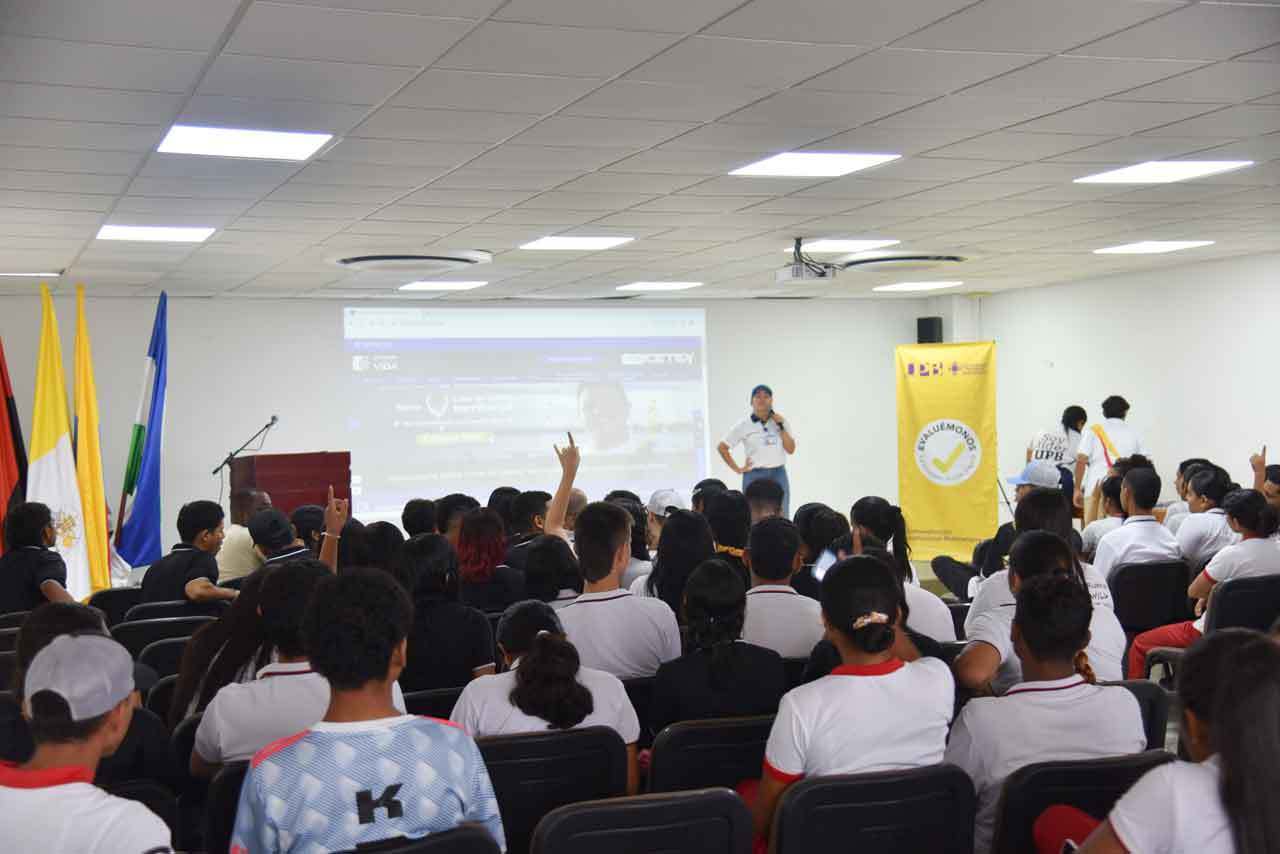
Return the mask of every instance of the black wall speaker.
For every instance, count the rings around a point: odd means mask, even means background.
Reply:
[[[917,343],[943,343],[943,322],[940,316],[917,317]]]

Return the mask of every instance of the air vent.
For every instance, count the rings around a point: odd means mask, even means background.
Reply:
[[[482,250],[460,250],[440,253],[388,253],[345,256],[331,259],[336,264],[351,270],[364,273],[391,273],[418,276],[436,274],[468,268],[475,265],[489,263],[493,254]]]

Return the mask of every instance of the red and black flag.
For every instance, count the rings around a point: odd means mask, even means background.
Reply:
[[[2,342],[0,342],[0,403],[0,554],[4,551],[3,534],[3,521],[9,510],[25,500],[27,477],[27,459],[13,391],[7,369]]]

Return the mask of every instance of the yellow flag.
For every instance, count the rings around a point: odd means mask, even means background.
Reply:
[[[85,522],[85,539],[89,568],[90,587],[94,591],[110,587],[110,558],[108,549],[107,508],[101,458],[99,418],[90,339],[84,305],[84,286],[77,285],[77,322],[75,342],[75,380],[74,391],[76,462],[76,476]]]

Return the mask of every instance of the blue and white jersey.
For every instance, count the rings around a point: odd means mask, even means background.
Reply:
[[[504,832],[493,787],[475,741],[455,724],[430,718],[403,716],[350,723],[317,722],[312,728],[270,745],[254,756],[241,792],[231,848],[232,854],[291,852],[298,854],[324,854],[354,850],[357,845],[398,837],[414,839],[469,823],[482,824],[505,851]]]

